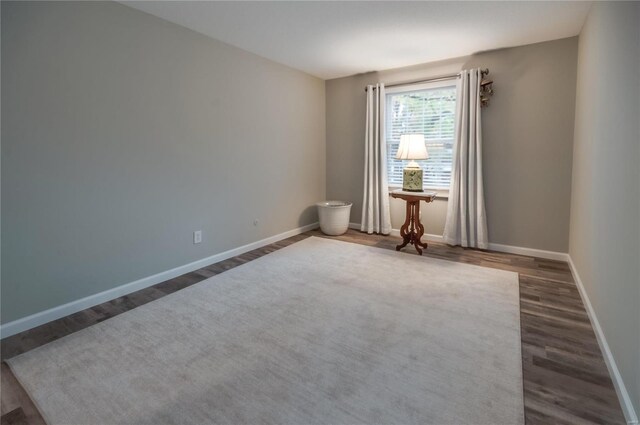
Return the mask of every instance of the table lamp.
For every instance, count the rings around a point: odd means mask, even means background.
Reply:
[[[403,190],[408,191],[423,192],[423,171],[415,160],[424,160],[429,158],[425,143],[423,134],[405,134],[400,136],[400,144],[395,158],[401,160],[410,160],[409,164],[403,169]]]

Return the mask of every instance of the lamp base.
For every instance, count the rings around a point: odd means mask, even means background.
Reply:
[[[407,167],[403,169],[403,191],[423,192],[423,170],[418,167]]]

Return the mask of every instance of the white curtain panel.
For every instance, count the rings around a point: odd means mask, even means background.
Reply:
[[[389,234],[391,230],[387,173],[387,168],[385,134],[385,91],[383,83],[375,86],[369,85],[367,89],[365,146],[365,160],[363,205],[361,223],[361,231],[371,233]]]
[[[488,248],[488,241],[483,187],[482,166],[482,142],[481,119],[480,84],[482,78],[480,69],[463,70],[458,83],[457,98],[457,112],[452,172],[447,213],[443,238],[445,242],[451,245],[460,245],[464,247]]]

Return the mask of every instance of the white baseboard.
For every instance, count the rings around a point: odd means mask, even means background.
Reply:
[[[489,243],[489,248],[490,250],[521,255],[541,258],[554,260],[567,262],[569,258],[567,253],[553,251],[543,250],[532,248],[514,246],[494,243]]]
[[[319,227],[317,222],[229,250],[147,277],[92,295],[7,323],[0,326],[0,338],[4,338],[69,315],[128,294],[182,275],[212,264],[299,234]]]
[[[435,242],[442,242],[444,238],[440,235],[433,234],[429,234],[425,233],[423,236],[424,239],[428,241]],[[392,229],[390,235],[400,237],[400,230],[398,229]]]
[[[442,241],[442,237],[441,235],[429,234],[424,234],[423,236],[426,240],[431,241],[435,241],[440,242]],[[349,224],[349,228],[357,230],[360,230],[361,226],[361,224],[360,223],[356,223],[350,222]],[[392,229],[390,233],[391,236],[395,236],[399,237],[400,235],[400,230],[398,229]]]
[[[489,243],[489,250],[535,257],[562,261],[568,261],[568,254],[566,253],[529,248],[493,243]],[[440,242],[444,241],[442,235],[430,234],[424,234],[424,237],[427,241]],[[353,229],[360,230],[360,223],[349,223],[349,227]],[[399,229],[392,229],[390,235],[395,236],[400,236],[400,232]]]
[[[604,334],[578,272],[570,256],[567,254],[570,267],[575,281],[595,333],[607,367],[620,402],[626,420],[629,425],[639,425],[638,418],[623,380]]]

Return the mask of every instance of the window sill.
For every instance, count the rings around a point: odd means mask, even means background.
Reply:
[[[424,190],[427,191],[435,191],[437,194],[436,199],[441,199],[448,200],[449,196],[449,191],[448,189],[438,188],[433,188],[425,187]],[[389,185],[388,190],[389,188],[389,193],[390,191],[398,189],[402,189],[402,186],[395,186]]]

